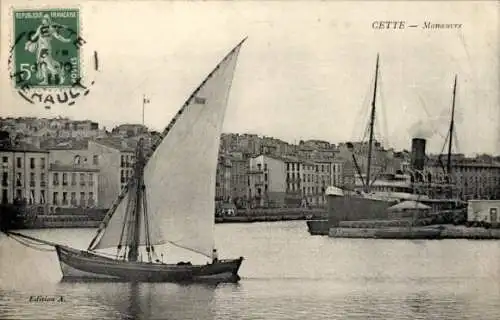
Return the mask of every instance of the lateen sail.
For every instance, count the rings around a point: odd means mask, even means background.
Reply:
[[[198,89],[194,92],[163,133],[164,138],[149,159],[144,170],[145,195],[147,200],[147,214],[149,219],[150,241],[151,245],[170,243],[205,255],[210,256],[214,245],[213,241],[215,197],[215,180],[220,137],[230,89],[238,55],[242,42],[235,47],[202,83]],[[127,207],[127,197],[125,197],[118,206],[108,223],[103,234],[93,249],[115,247],[119,242]],[[141,229],[140,245],[146,245],[144,227],[142,224]]]
[[[95,247],[95,249],[102,249],[106,248],[115,247],[118,245],[122,231],[125,221],[127,210],[127,205],[129,197],[128,192],[127,192],[124,197],[118,205],[111,218],[103,234],[99,241]]]

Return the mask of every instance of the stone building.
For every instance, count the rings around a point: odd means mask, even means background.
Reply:
[[[283,207],[285,204],[285,199],[287,195],[286,180],[285,162],[280,158],[267,155],[260,155],[249,159],[248,176],[248,196],[251,206],[264,207]]]
[[[71,208],[96,208],[98,204],[98,178],[99,170],[96,165],[79,163],[68,165],[61,164],[57,161],[49,166],[49,195],[50,213],[56,213],[64,209]]]
[[[3,148],[0,150],[1,168],[1,186],[0,201],[2,204],[25,203],[29,206],[35,208],[38,213],[42,214],[46,212],[48,189],[47,183],[48,177],[48,160],[49,156],[48,152],[24,143],[21,143],[16,145]]]

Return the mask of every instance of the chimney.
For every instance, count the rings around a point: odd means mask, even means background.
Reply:
[[[425,154],[426,140],[422,138],[414,138],[412,139],[411,160],[411,169],[416,170],[423,170],[424,168],[426,155]]]

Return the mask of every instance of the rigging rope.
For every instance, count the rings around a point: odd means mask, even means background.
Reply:
[[[388,128],[388,122],[387,111],[385,107],[386,103],[385,102],[384,89],[383,85],[384,85],[382,76],[379,76],[380,99],[380,103],[382,114],[382,119],[383,135],[380,142],[382,142],[386,147],[390,147],[390,142]]]
[[[43,251],[47,252],[51,251],[55,251],[56,250],[52,248],[50,249],[37,247],[35,246],[40,246],[44,245],[47,246],[51,246],[48,244],[40,243],[36,243],[35,241],[24,238],[21,241],[21,237],[16,236],[12,234],[6,233],[6,235],[24,246],[25,246],[38,251]]]
[[[351,139],[355,141],[356,140],[358,140],[358,136],[357,131],[358,131],[362,124],[365,129],[365,131],[364,135],[366,135],[366,129],[369,123],[369,100],[371,96],[372,86],[371,84],[367,89],[366,93],[365,93],[363,101],[356,115],[355,121],[356,121],[351,135]],[[361,141],[363,141],[365,137],[362,137]]]

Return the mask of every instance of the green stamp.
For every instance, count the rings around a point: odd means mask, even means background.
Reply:
[[[22,98],[32,104],[43,103],[47,109],[56,104],[66,104],[71,106],[79,99],[87,95],[94,84],[95,80],[83,79],[82,61],[93,61],[93,69],[86,68],[86,71],[93,71],[94,77],[99,71],[98,55],[96,51],[82,50],[82,46],[87,42],[81,37],[80,22],[80,12],[77,8],[31,9],[16,9],[12,10],[13,26],[12,44],[8,61],[13,87]],[[83,52],[87,53],[86,60]]]
[[[14,35],[16,42],[13,48],[13,70],[16,80],[14,86],[18,89],[23,87],[38,88],[63,88],[71,87],[81,79],[80,52],[80,39],[79,9],[44,9],[42,10],[18,10],[13,11],[14,25]]]

